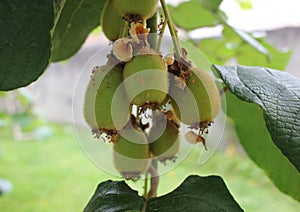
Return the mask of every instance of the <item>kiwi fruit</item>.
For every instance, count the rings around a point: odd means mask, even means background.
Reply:
[[[119,37],[120,30],[122,29],[123,25],[123,19],[121,15],[119,14],[114,5],[112,0],[107,0],[107,1],[103,9],[103,11],[101,17],[101,24],[102,30],[104,34],[109,40],[114,41],[118,39]]]
[[[136,128],[132,127],[125,127],[121,132],[117,139],[113,145],[113,151],[114,149],[113,155],[114,163],[115,167],[125,179],[134,179],[139,178],[141,174],[147,171],[149,167],[151,162],[148,142],[146,136],[144,132]]]
[[[130,17],[131,18],[144,20],[149,18],[152,17],[155,12],[157,8],[158,0],[113,0],[113,2],[115,6],[119,12],[120,15],[126,18]]]
[[[180,146],[179,133],[179,129],[178,131],[179,126],[173,121],[169,119],[166,118],[164,113],[162,112],[157,112],[153,117],[153,125],[149,133],[149,141],[150,150],[153,156],[157,157],[157,158],[160,162],[164,163],[168,160],[170,160],[175,161],[176,157],[177,152],[178,153]],[[157,135],[161,135],[158,137],[157,139]],[[164,131],[161,133],[162,129]]]
[[[214,81],[207,72],[198,68],[192,68],[190,76],[187,77],[185,87],[177,86],[174,80],[171,84],[169,94],[170,92],[172,106],[177,117],[180,121],[188,125],[192,125],[200,123],[209,123],[217,116],[220,109],[220,96],[219,91]],[[191,103],[195,101],[197,108],[191,108]],[[176,102],[176,100],[179,101],[181,102]],[[189,89],[189,92],[186,90]],[[182,109],[182,111],[179,110]]]
[[[133,57],[131,61],[130,61],[125,64],[123,72],[124,84],[125,89],[129,98],[132,102],[131,103],[136,105],[141,106],[145,104],[161,104],[166,97],[168,90],[169,85],[168,80],[168,74],[166,66],[160,55],[156,54],[145,54],[139,55]]]
[[[101,132],[106,132],[121,129],[125,125],[129,118],[129,110],[125,105],[129,105],[124,88],[121,86],[118,95],[117,100],[121,104],[115,104],[117,108],[113,112],[112,109],[112,100],[119,86],[123,82],[122,75],[122,66],[115,66],[105,65],[100,67],[96,67],[93,71],[92,75],[86,90],[84,102],[84,117],[88,125],[93,129],[97,129]],[[119,119],[113,122],[112,112],[116,113],[118,113],[114,115]]]

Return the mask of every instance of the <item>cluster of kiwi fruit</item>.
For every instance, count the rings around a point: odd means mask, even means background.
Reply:
[[[95,138],[103,138],[113,144],[113,150],[114,165],[125,179],[135,179],[147,171],[154,157],[163,163],[169,160],[174,161],[180,148],[179,133],[180,123],[190,125],[191,130],[199,130],[199,134],[192,132],[188,134],[188,140],[194,143],[205,142],[201,135],[212,122],[217,115],[220,107],[220,99],[219,92],[213,79],[204,71],[194,66],[188,57],[186,51],[182,48],[182,55],[164,56],[148,43],[148,34],[150,30],[146,27],[147,20],[155,18],[157,9],[158,0],[108,0],[103,10],[101,20],[102,29],[105,35],[112,43],[112,50],[107,56],[107,64],[94,68],[86,91],[84,103],[84,116],[87,123],[91,128]],[[189,98],[185,89],[189,89],[197,105],[196,110],[189,108]],[[139,117],[147,111],[153,112],[147,117],[150,122],[144,125]],[[113,98],[117,98],[117,103],[112,106]],[[137,108],[133,116],[133,105]],[[185,107],[184,113],[180,110]]]

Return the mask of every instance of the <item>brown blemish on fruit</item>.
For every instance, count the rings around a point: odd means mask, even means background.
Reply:
[[[145,81],[143,77],[140,78],[140,84],[142,88],[145,84]]]

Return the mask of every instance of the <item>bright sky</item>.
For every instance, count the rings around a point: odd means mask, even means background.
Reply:
[[[256,30],[271,29],[280,28],[288,26],[300,26],[300,0],[251,0],[254,9],[245,10],[241,10],[235,0],[224,0],[220,8],[225,11],[229,18],[230,23],[238,28],[248,30]]]

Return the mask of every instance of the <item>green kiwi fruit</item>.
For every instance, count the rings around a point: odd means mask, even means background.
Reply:
[[[131,103],[140,106],[153,103],[157,104],[161,104],[166,97],[168,90],[169,85],[168,80],[168,74],[166,66],[160,55],[156,54],[145,54],[143,55],[138,55],[133,57],[132,60],[126,63],[123,71],[124,85],[126,91],[128,96],[132,101]]]
[[[157,8],[158,0],[113,0],[115,6],[119,12],[121,16],[126,17],[137,17],[140,19],[147,19],[153,16]]]
[[[173,121],[166,118],[164,113],[160,112],[159,113],[153,116],[153,125],[149,133],[149,140],[150,150],[153,156],[157,157],[160,162],[164,163],[168,160],[170,160],[174,161],[176,158],[176,154],[178,153],[180,146],[179,133],[179,129],[178,131],[179,126]],[[163,132],[161,134],[161,132],[163,128]],[[161,135],[158,137],[157,139],[157,135]]]
[[[118,39],[119,37],[120,30],[122,29],[123,25],[123,19],[121,15],[119,14],[114,5],[112,0],[107,0],[107,1],[103,9],[101,17],[101,24],[102,30],[105,35],[109,40],[114,41]]]
[[[117,89],[122,82],[122,67],[118,66],[112,67],[108,65],[105,65],[100,67],[95,68],[92,75],[86,90],[84,104],[84,117],[88,125],[93,129],[97,129],[103,132],[118,130],[122,128],[127,122],[129,118],[129,111],[128,107],[126,108],[128,101],[124,88],[121,85],[120,92],[117,98],[121,104],[116,104],[118,108],[116,108],[113,112],[117,113],[115,116],[119,118],[114,123],[112,115],[112,99]]]
[[[199,123],[209,123],[217,116],[220,109],[220,96],[219,91],[214,81],[207,72],[198,68],[194,68],[191,72],[191,75],[187,77],[186,82],[186,87],[183,89],[177,86],[174,80],[171,84],[170,89],[171,103],[175,113],[179,120],[184,123],[188,125],[193,125]],[[191,108],[192,101],[196,101],[196,106],[199,108]],[[190,93],[186,91],[187,87],[190,91]],[[179,103],[182,111],[179,110]],[[180,114],[183,110],[185,114]],[[175,98],[176,99],[181,102],[176,102]]]
[[[132,127],[125,127],[121,132],[115,142],[114,140],[113,149],[114,151],[113,156],[115,168],[119,171],[124,178],[129,179],[134,179],[139,178],[140,175],[148,170],[151,162],[148,142],[145,133],[142,131]]]

